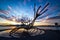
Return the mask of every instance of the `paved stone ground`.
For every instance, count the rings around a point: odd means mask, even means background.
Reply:
[[[45,34],[32,37],[26,37],[16,38],[10,37],[12,38],[6,37],[0,37],[0,40],[60,40],[60,31],[58,29],[57,31],[55,30],[51,31],[53,30],[45,30]]]

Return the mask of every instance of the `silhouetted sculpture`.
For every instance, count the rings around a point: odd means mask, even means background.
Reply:
[[[11,34],[15,33],[18,29],[23,28],[27,30],[32,29],[30,28],[34,28],[34,26],[33,26],[36,19],[47,11],[49,9],[45,9],[49,4],[48,2],[40,12],[40,10],[41,6],[40,5],[35,13],[37,14],[34,16],[34,18],[30,24],[26,25],[25,25],[23,21],[21,25],[20,26],[20,27],[15,28],[10,31],[10,37],[11,35]],[[28,32],[23,32],[26,34],[28,34]]]

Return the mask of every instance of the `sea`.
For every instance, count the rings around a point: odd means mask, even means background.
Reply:
[[[5,34],[7,33],[4,31],[8,31],[7,32],[12,29],[14,28],[10,27],[4,27],[0,26],[0,35],[0,40],[60,40],[60,27],[55,26],[57,27],[36,27],[39,28],[41,31],[42,29],[45,33],[41,35],[32,36],[24,37],[17,38],[13,37],[5,37],[6,35],[4,37],[4,33]],[[2,35],[3,33],[3,36],[1,36]]]

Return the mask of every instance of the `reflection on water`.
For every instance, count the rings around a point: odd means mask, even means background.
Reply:
[[[60,27],[38,27],[36,28],[47,30],[60,30]]]
[[[23,28],[22,28],[17,31],[15,32],[17,33],[23,33],[25,30],[26,32],[29,31],[28,32],[31,36],[35,36],[41,34],[42,34],[46,33],[42,30],[35,28],[30,28],[32,29],[27,30]],[[0,34],[0,36],[4,36],[9,37],[9,32],[14,28],[16,27],[12,27],[8,29],[11,29],[9,30],[1,31]],[[6,27],[7,29],[9,28],[7,27]],[[21,34],[19,34],[19,35],[20,35]],[[14,34],[14,36],[15,36],[15,35]]]
[[[42,30],[38,29],[35,28],[34,30],[34,28],[29,30],[28,31],[32,37],[33,36],[40,35],[46,33]]]
[[[60,27],[39,27],[35,28],[32,28],[28,30],[27,30],[23,28],[19,29],[16,33],[21,33],[25,31],[29,31],[27,32],[32,36],[41,35],[45,33],[45,31],[44,30],[60,30]],[[9,34],[9,33],[12,29],[16,27],[17,26],[11,26],[9,27],[0,27],[0,30],[4,30],[5,31],[0,31],[0,36],[10,37]],[[39,30],[41,29],[45,29],[43,30]],[[37,28],[38,28],[38,29],[37,30]],[[10,30],[7,30],[8,29]]]
[[[5,26],[0,26],[0,30],[7,29],[12,29],[16,27],[17,26],[8,26],[10,27],[7,26],[3,27]]]

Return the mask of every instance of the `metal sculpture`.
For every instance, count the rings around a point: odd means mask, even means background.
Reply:
[[[41,11],[39,11],[41,7],[40,5],[35,13],[35,8],[34,6],[34,11],[35,15],[33,20],[32,21],[32,22],[27,25],[23,24],[25,23],[23,21],[21,25],[15,25],[18,26],[10,31],[10,35],[11,37],[13,33],[14,34],[17,30],[23,28],[27,30],[22,33],[21,34],[21,35],[19,34],[20,36],[23,35],[24,34],[29,34],[28,31],[28,30],[36,27],[33,26],[36,19],[47,11],[48,9],[45,8],[50,4],[48,2]]]

